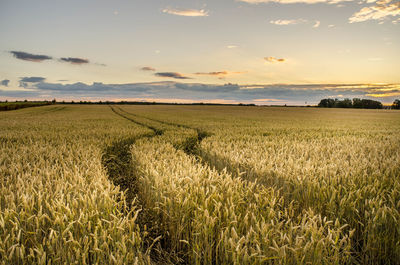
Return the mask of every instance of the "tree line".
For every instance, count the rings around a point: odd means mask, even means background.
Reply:
[[[354,98],[353,100],[347,98],[342,100],[336,99],[322,99],[318,105],[318,107],[333,108],[352,108],[373,109],[381,109],[383,108],[383,104],[381,102],[373,100],[367,99]],[[396,99],[393,103],[391,107],[393,109],[400,109],[400,100]]]
[[[41,106],[54,104],[56,102],[52,101],[48,101],[38,102],[37,101],[33,102],[32,101],[30,102],[26,100],[25,101],[7,102],[9,101],[4,102],[0,102],[0,111],[7,111],[21,109],[21,108],[36,107]]]

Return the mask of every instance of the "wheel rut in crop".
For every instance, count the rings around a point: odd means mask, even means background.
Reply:
[[[158,129],[154,127],[138,121],[131,118],[127,116],[122,113],[116,111],[116,109],[110,106],[111,110],[116,114],[134,123],[147,128],[151,130],[156,134],[154,135],[161,135],[163,134],[163,130]],[[121,112],[126,112],[118,108]],[[132,114],[131,114],[131,115],[136,116]],[[128,113],[129,114],[131,113]]]
[[[257,177],[256,174],[250,172],[252,169],[245,165],[238,164],[234,165],[228,161],[224,161],[224,158],[216,156],[213,154],[206,154],[200,147],[202,141],[213,134],[204,130],[186,125],[156,119],[131,113],[119,108],[118,108],[120,112],[122,112],[128,115],[162,124],[178,128],[190,129],[196,131],[197,134],[195,138],[187,138],[183,144],[179,146],[175,146],[175,148],[182,150],[187,154],[195,157],[198,162],[204,165],[214,169],[221,173],[226,172],[230,173],[234,177],[240,178],[244,181],[255,182],[256,180],[258,184],[268,187],[272,187],[280,191],[281,196],[285,198],[284,202],[288,207],[291,203],[296,209],[296,211],[299,215],[304,209],[298,205],[301,203],[294,198],[294,191],[303,188],[300,186],[293,186],[294,184],[289,183],[285,178],[277,176],[271,176],[267,178]],[[324,216],[326,215],[322,212],[320,213]]]
[[[148,117],[142,116],[128,112],[122,109],[119,109],[120,111],[125,113],[131,115],[149,120],[155,122],[162,124],[179,128],[190,129],[196,131],[197,135],[196,140],[197,144],[191,147],[193,148],[188,147],[183,150],[188,154],[192,155],[196,155],[197,153],[195,147],[197,147],[201,142],[201,141],[207,137],[211,136],[212,134],[199,128],[192,127],[187,125],[169,122]]]
[[[215,156],[209,154],[205,154],[200,147],[201,142],[208,137],[212,136],[212,133],[211,133],[199,128],[193,127],[183,124],[174,123],[156,119],[131,113],[119,108],[118,110],[128,115],[143,119],[178,128],[190,129],[197,132],[196,139],[188,138],[186,140],[182,145],[175,148],[183,150],[187,154],[195,157],[199,163],[214,169],[221,173],[226,171],[230,173],[232,176],[240,178],[245,181],[253,182],[258,181],[258,184],[269,187],[273,187],[280,190],[285,198],[285,202],[289,204],[292,200],[291,194],[293,189],[287,182],[283,177],[273,176],[264,181],[260,181],[261,178],[251,177],[252,174],[247,173],[252,170],[244,165],[231,165],[229,161],[219,162],[225,160],[221,157]]]
[[[202,153],[200,147],[202,140],[211,135],[211,134],[197,128],[193,128],[186,125],[173,123],[146,117],[131,113],[128,112],[119,108],[120,116],[124,117],[136,123],[151,128],[146,124],[146,120],[178,128],[191,129],[196,131],[197,133],[196,139],[189,139],[184,145],[179,148],[189,155],[192,155],[198,158],[198,161],[215,169],[221,172],[226,171],[232,174],[232,176],[239,177],[246,181],[255,181],[250,178],[256,178],[257,174],[249,174],[245,165],[230,165],[229,161],[217,162],[224,158],[215,156]],[[266,181],[258,182],[259,184],[276,188],[281,191],[281,196],[285,199],[285,203],[294,203],[295,211],[301,216],[303,209],[313,209],[315,213],[319,214],[323,217],[333,218],[321,208],[320,210],[312,201],[310,204],[304,204],[303,200],[295,196],[294,192],[300,192],[307,188],[307,183],[290,183],[286,178],[270,175]],[[352,260],[357,261],[362,259],[360,255],[364,244],[364,239],[356,232],[352,239]],[[140,123],[129,117],[136,117],[144,122]],[[347,234],[353,227],[349,227],[343,231]],[[339,220],[342,221],[346,222],[346,219]],[[238,166],[240,170],[235,170]],[[224,165],[228,165],[225,168]]]
[[[158,135],[162,135],[163,131],[133,119],[119,112],[114,108],[110,106],[111,110],[117,115],[124,118],[129,121],[152,130],[152,133],[146,134],[140,136],[122,139],[117,140],[105,148],[102,157],[102,163],[107,172],[109,179],[122,190],[124,190],[126,195],[125,199],[129,207],[134,200],[141,210],[138,216],[137,221],[141,231],[146,231],[147,235],[145,239],[145,248],[150,254],[151,261],[155,264],[175,264],[184,263],[184,259],[178,256],[172,255],[168,248],[168,244],[169,240],[163,231],[157,230],[157,227],[152,226],[151,223],[156,223],[153,219],[153,217],[141,202],[138,187],[138,179],[135,161],[132,160],[131,147],[137,140],[145,138],[151,138]],[[160,239],[160,235],[164,235],[164,237]]]
[[[237,177],[250,182],[256,181],[256,179],[251,179],[246,171],[248,170],[245,166],[237,165],[230,165],[228,161],[220,162],[223,158],[205,154],[200,147],[201,141],[210,136],[211,134],[202,130],[185,125],[167,122],[135,114],[125,111],[118,107],[117,110],[113,109],[114,112],[123,117],[131,121],[156,131],[158,126],[157,123],[167,125],[173,127],[164,130],[174,130],[175,126],[178,136],[179,132],[179,128],[195,130],[197,134],[193,137],[187,137],[183,143],[174,146],[175,148],[183,151],[187,154],[196,158],[198,162],[215,169],[221,173],[228,172],[234,177]],[[302,209],[297,201],[293,199],[292,192],[293,186],[289,185],[286,180],[275,176],[270,178],[267,181],[257,182],[262,185],[275,188],[281,190],[281,195],[285,198],[284,202],[289,204],[295,203],[292,205],[296,208],[296,212],[301,216]],[[165,249],[167,250],[168,242],[163,241],[168,239],[166,235],[161,242]],[[153,126],[149,126],[145,121],[152,121]],[[165,132],[159,129],[161,135]],[[146,221],[147,224],[151,224],[151,221]]]
[[[213,157],[207,156],[200,151],[200,145],[202,141],[208,137],[212,136],[212,133],[206,131],[202,129],[182,124],[175,123],[142,116],[128,112],[122,109],[119,109],[121,112],[138,117],[163,124],[180,128],[195,130],[197,133],[197,138],[194,143],[192,139],[187,139],[187,143],[182,146],[184,147],[178,148],[183,150],[186,154],[194,156],[198,159],[197,160],[203,164],[215,169],[220,172],[226,171],[230,173],[232,176],[241,178],[245,181],[249,181],[253,182],[257,180],[250,177],[248,173],[249,169],[245,165],[241,165],[223,166],[230,163],[229,162],[219,163],[216,161],[223,160],[221,157]],[[265,186],[271,187],[275,187],[279,189],[285,189],[285,193],[290,193],[289,188],[286,184],[287,184],[285,179],[281,177],[274,176],[267,181],[259,182],[258,183]]]

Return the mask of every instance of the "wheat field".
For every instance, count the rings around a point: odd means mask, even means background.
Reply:
[[[371,110],[226,106],[120,105],[60,105],[59,104],[0,113],[0,264],[400,264],[400,112],[395,110]]]

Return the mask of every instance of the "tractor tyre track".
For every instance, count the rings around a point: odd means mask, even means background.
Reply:
[[[140,136],[121,139],[117,140],[105,148],[102,157],[102,163],[107,172],[109,179],[118,187],[126,193],[125,199],[128,205],[131,205],[133,201],[141,208],[137,221],[141,231],[145,231],[146,235],[144,242],[146,253],[149,253],[151,262],[155,264],[182,264],[183,258],[178,256],[172,255],[168,247],[169,238],[165,231],[161,231],[151,224],[156,223],[155,217],[151,214],[151,209],[147,209],[145,204],[143,205],[138,187],[139,176],[137,174],[137,163],[132,159],[132,155],[130,150],[132,145],[138,140],[146,138],[151,138],[162,135],[164,131],[140,122],[120,113],[114,107],[109,106],[112,111],[117,115],[129,121],[152,130],[152,133],[146,134]]]

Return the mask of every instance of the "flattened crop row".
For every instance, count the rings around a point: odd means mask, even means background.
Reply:
[[[400,212],[400,197],[399,168],[392,167],[400,163],[394,142],[392,154],[393,162],[383,160],[388,154],[373,154],[380,159],[380,169],[388,172],[374,171],[358,174],[351,165],[343,165],[343,168],[349,168],[350,172],[334,172],[323,175],[319,173],[314,173],[312,178],[298,173],[302,170],[309,170],[309,165],[295,165],[290,156],[282,160],[287,165],[280,165],[280,167],[260,170],[263,165],[262,160],[251,160],[252,156],[268,152],[268,150],[258,149],[270,138],[280,138],[275,147],[283,150],[289,148],[288,144],[303,141],[330,141],[328,136],[320,137],[314,134],[312,130],[305,131],[306,135],[302,138],[301,129],[289,142],[282,140],[293,136],[282,128],[276,131],[279,135],[272,133],[262,133],[262,138],[256,135],[242,138],[249,141],[242,144],[242,140],[237,137],[229,141],[229,134],[223,133],[215,135],[203,142],[198,138],[196,147],[186,153],[198,155],[205,164],[215,168],[220,172],[228,171],[232,176],[239,177],[245,181],[255,181],[259,184],[279,190],[284,199],[284,204],[292,207],[297,214],[305,213],[310,207],[315,212],[331,220],[339,220],[341,224],[346,224],[345,233],[352,234],[351,248],[353,261],[364,263],[389,262],[395,264],[399,258],[400,248],[400,232],[399,228]],[[176,123],[145,117],[141,118],[146,119],[166,125],[196,130],[199,136],[199,129]],[[289,168],[292,164],[298,170],[297,177],[292,173],[282,174],[284,167]],[[335,139],[341,139],[343,131],[324,130],[323,133],[331,133]],[[370,132],[361,132],[347,131],[346,137],[355,138]],[[246,154],[247,158],[234,158],[234,152]],[[386,138],[391,141],[399,136],[387,134]],[[333,147],[326,143],[326,150]],[[377,162],[368,161],[373,167]],[[241,145],[229,151],[231,146]],[[307,156],[308,151],[303,148],[303,152]],[[389,229],[381,229],[385,226]],[[252,128],[252,133],[256,129]],[[253,143],[254,138],[257,142]]]
[[[193,138],[193,133],[198,131],[190,128],[143,117],[125,111],[124,115],[146,124],[150,120],[155,128],[164,128],[162,135],[146,139],[140,139],[131,147],[138,178],[138,195],[143,204],[150,225],[158,231],[163,238],[161,242],[164,248],[169,250],[184,261],[193,264],[266,264],[295,264],[304,261],[315,263],[322,261],[329,263],[348,260],[349,234],[343,233],[344,228],[339,222],[333,223],[312,212],[308,212],[300,216],[295,214],[291,204],[287,204],[274,189],[241,180],[224,171],[218,172],[205,165],[200,165],[194,156],[183,153],[184,148],[179,148],[179,144]],[[325,246],[316,248],[322,241]],[[319,242],[316,246],[308,240]],[[312,236],[305,240],[304,235]],[[341,240],[331,241],[333,237]],[[198,133],[196,139],[198,145]]]

